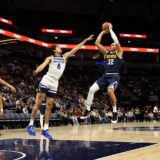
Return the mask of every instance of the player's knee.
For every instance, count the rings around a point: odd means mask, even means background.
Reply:
[[[46,106],[47,104],[47,108],[51,108],[53,104],[50,100],[49,102],[47,102]]]
[[[36,100],[36,103],[35,104],[36,108],[39,108],[41,104],[41,101]]]
[[[96,91],[95,87],[93,86],[91,86],[89,90],[90,93],[94,94]]]
[[[41,104],[43,100],[44,96],[39,95],[39,96],[36,97],[36,103],[35,101],[36,105],[37,106],[39,107]]]
[[[112,88],[108,88],[107,93],[108,91],[109,96],[110,95],[114,94],[114,90]]]
[[[40,99],[36,99],[35,105],[38,107],[40,107],[40,106],[42,102],[42,100]]]

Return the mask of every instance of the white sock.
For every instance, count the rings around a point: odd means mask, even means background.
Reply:
[[[50,124],[46,123],[44,125],[44,130],[48,130],[49,125]]]
[[[48,153],[49,153],[49,140],[46,141],[45,151]]]
[[[40,148],[39,152],[40,150],[40,153],[43,152],[43,140],[45,139],[41,138],[40,139],[40,146],[39,144]]]
[[[113,110],[113,112],[117,112],[117,106],[115,105],[116,106],[112,106]]]
[[[31,119],[29,125],[33,125],[34,124],[34,120]]]
[[[99,90],[99,87],[97,83],[96,82],[90,87],[89,92],[87,98],[86,106],[87,110],[91,111],[90,110],[91,106],[94,96],[95,92]]]
[[[40,125],[42,129],[43,127],[43,119],[44,115],[40,114]]]
[[[3,112],[3,108],[2,109],[1,107],[0,112]]]

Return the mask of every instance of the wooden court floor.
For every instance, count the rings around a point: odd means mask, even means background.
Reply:
[[[146,143],[155,143],[155,144],[137,149],[116,154],[105,157],[99,158],[99,160],[160,160],[160,130],[158,131],[154,130],[154,127],[160,127],[160,122],[152,123],[154,122],[145,122],[141,123],[129,123],[107,124],[90,125],[70,126],[66,126],[54,127],[50,128],[50,132],[56,140],[70,140],[97,141],[101,141],[106,142],[104,141],[119,142],[130,142],[137,143],[141,142]],[[2,135],[0,136],[0,140],[6,139],[19,138],[38,139],[40,138],[39,129],[36,129],[37,133],[37,137],[32,137],[28,135],[25,131],[25,129],[18,129],[14,130],[1,130],[0,132]],[[139,128],[148,127],[152,129],[150,131],[132,130],[115,130],[112,128],[120,128],[118,127],[123,127],[123,128],[127,127],[132,128],[137,127]]]

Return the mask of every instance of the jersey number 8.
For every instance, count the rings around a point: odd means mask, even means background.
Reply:
[[[60,62],[57,66],[57,69],[60,69],[61,67]]]

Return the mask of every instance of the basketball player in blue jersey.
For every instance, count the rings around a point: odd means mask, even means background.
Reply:
[[[59,82],[59,80],[61,77],[65,69],[68,58],[77,52],[86,42],[91,40],[93,39],[93,35],[91,35],[73,48],[71,51],[67,52],[63,55],[62,56],[62,52],[61,48],[57,47],[55,47],[53,51],[54,55],[47,57],[44,62],[40,65],[39,65],[37,69],[33,72],[34,76],[38,74],[40,72],[48,65],[49,65],[49,68],[47,74],[43,76],[43,77],[39,85],[39,89],[36,96],[35,106],[33,108],[30,122],[26,129],[29,134],[33,136],[37,135],[36,134],[33,127],[35,117],[36,113],[45,97],[46,97],[46,103],[45,120],[44,127],[42,131],[41,130],[41,135],[42,135],[50,140],[52,140],[52,136],[48,133],[49,122],[49,118],[54,100],[55,96],[56,96]]]
[[[14,93],[16,92],[16,91],[15,87],[11,85],[5,81],[0,78],[0,84],[2,84],[6,86],[8,88]],[[3,104],[2,97],[0,94],[0,115],[3,115]]]
[[[104,35],[108,32],[106,31],[101,31],[97,38],[95,42],[95,44],[100,52],[104,55],[104,60],[103,64],[104,68],[104,73],[102,77],[102,78],[99,79],[90,87],[88,95],[86,102],[86,110],[81,118],[82,119],[84,119],[88,117],[90,113],[90,110],[91,106],[94,96],[95,92],[99,90],[100,89],[106,89],[107,92],[112,106],[113,112],[112,124],[113,123],[117,123],[117,113],[116,98],[115,93],[114,93],[118,85],[120,78],[119,74],[122,63],[122,61],[123,51],[115,33],[114,32],[110,23],[109,26],[109,32],[114,42],[115,43],[112,43],[109,50],[108,50],[101,44],[101,40],[103,36]]]

